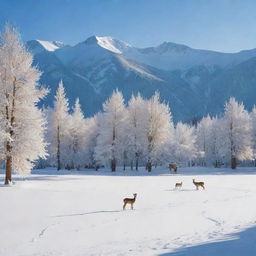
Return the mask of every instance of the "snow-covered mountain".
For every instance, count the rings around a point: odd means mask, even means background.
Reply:
[[[252,96],[256,90],[253,85],[256,80],[256,60],[256,49],[232,53],[224,53],[206,50],[193,49],[187,46],[164,41],[160,46],[141,49],[132,46],[122,41],[109,37],[92,36],[86,40],[73,46],[56,41],[51,42],[38,40],[27,41],[27,46],[34,55],[34,62],[43,72],[41,82],[51,87],[51,92],[44,103],[51,105],[56,88],[61,78],[64,83],[72,105],[76,97],[79,97],[86,115],[91,115],[100,110],[102,102],[110,95],[115,88],[119,88],[127,99],[134,93],[139,92],[146,97],[150,97],[155,90],[159,91],[163,99],[169,102],[175,120],[188,120],[205,115],[208,111],[213,114],[217,114],[221,112],[224,102],[228,97],[233,96],[243,101],[250,108],[254,102]]]

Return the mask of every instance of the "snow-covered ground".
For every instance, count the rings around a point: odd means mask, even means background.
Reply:
[[[119,171],[113,174],[108,171],[85,171],[75,172],[48,170],[33,171],[33,174],[24,180],[16,175],[16,184],[9,187],[0,185],[0,255],[9,256],[49,256],[126,255],[202,255],[212,256],[218,255],[247,256],[256,255],[256,203],[256,170],[252,168],[243,168],[233,171],[226,169],[186,168],[174,174],[166,170],[153,170],[152,175],[142,171]],[[131,197],[135,191],[138,195],[134,210],[122,211],[123,197]],[[192,182],[193,178],[206,183],[206,190],[196,191]],[[183,181],[183,188],[179,190],[174,190],[175,183]],[[3,171],[0,175],[0,182],[3,183]]]

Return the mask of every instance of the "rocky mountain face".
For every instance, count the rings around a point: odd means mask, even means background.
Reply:
[[[78,96],[86,116],[90,116],[101,110],[102,104],[110,95],[114,89],[118,88],[123,93],[126,100],[133,94],[140,92],[146,98],[150,97],[156,90],[160,92],[161,98],[169,103],[175,121],[189,121],[207,114],[218,115],[223,111],[224,103],[231,95],[242,101],[249,110],[256,102],[254,95],[256,91],[256,49],[232,53],[224,53],[205,50],[193,49],[187,46],[166,42],[156,47],[142,48],[136,48],[124,42],[108,37],[99,37],[93,36],[84,41],[73,46],[69,46],[57,41],[52,42],[37,40],[27,41],[27,47],[34,55],[34,63],[43,73],[40,82],[52,90],[42,104],[52,105],[54,94],[60,80],[63,80],[71,105]]]

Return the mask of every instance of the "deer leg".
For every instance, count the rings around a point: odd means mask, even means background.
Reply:
[[[131,204],[131,208],[133,211],[133,204]]]
[[[124,209],[125,211],[126,203],[124,203],[123,207],[123,211]]]

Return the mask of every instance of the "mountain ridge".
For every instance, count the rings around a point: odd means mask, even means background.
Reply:
[[[119,40],[109,37],[93,36],[73,46],[61,43],[31,40],[27,42],[27,47],[34,55],[34,63],[44,72],[40,82],[50,86],[51,92],[43,103],[51,106],[58,82],[62,78],[72,105],[76,97],[79,97],[83,108],[88,117],[101,110],[101,104],[109,97],[113,90],[117,88],[123,92],[125,100],[128,100],[131,94],[139,92],[145,97],[150,97],[157,89],[165,101],[169,102],[175,121],[181,120],[188,121],[196,116],[201,117],[208,113],[217,115],[223,107],[224,101],[231,95],[230,90],[236,87],[236,83],[243,81],[243,85],[238,88],[251,93],[253,89],[247,90],[246,86],[252,87],[253,80],[256,75],[252,72],[253,78],[245,74],[254,61],[250,62],[249,60],[256,57],[256,49],[241,51],[237,53],[224,53],[190,48],[189,46],[165,42],[156,47],[138,48]],[[234,96],[248,103],[248,107],[252,107],[250,95],[237,91]],[[244,69],[242,64],[248,62],[250,63]],[[217,102],[215,107],[213,100]],[[244,82],[247,78],[248,83]]]

